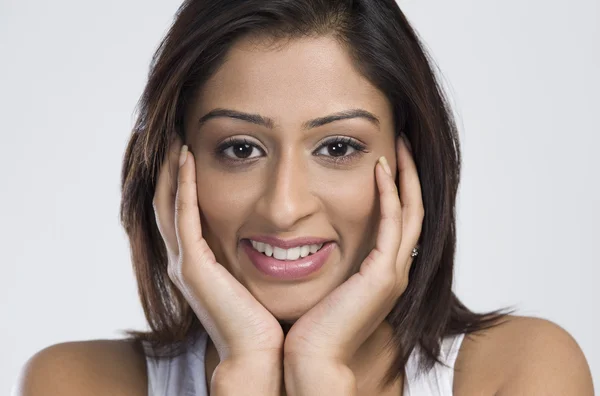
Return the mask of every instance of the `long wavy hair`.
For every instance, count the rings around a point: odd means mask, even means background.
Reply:
[[[176,134],[184,140],[183,122],[185,109],[197,92],[220,66],[233,43],[242,36],[251,34],[276,40],[331,35],[346,49],[358,71],[387,96],[393,107],[395,133],[405,132],[411,144],[420,179],[425,213],[420,241],[421,249],[410,270],[408,287],[386,319],[394,330],[393,344],[397,352],[394,363],[384,378],[388,385],[401,375],[412,349],[418,345],[421,349],[420,370],[429,371],[439,359],[440,343],[444,337],[461,333],[471,333],[501,324],[498,320],[511,313],[500,310],[484,313],[475,313],[462,304],[452,290],[456,239],[455,205],[461,162],[457,129],[445,95],[434,73],[434,65],[417,35],[394,0],[185,0],[177,12],[172,25],[153,56],[146,86],[136,108],[137,118],[123,159],[120,219],[130,242],[132,263],[137,282],[139,295],[150,331],[124,330],[129,338],[150,343],[160,359],[175,356],[202,325],[186,301],[168,277],[166,248],[158,230],[152,203],[159,169]]]

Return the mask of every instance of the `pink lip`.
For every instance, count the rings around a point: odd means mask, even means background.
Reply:
[[[335,242],[326,242],[318,252],[297,260],[285,261],[266,256],[266,255],[255,250],[248,239],[242,239],[241,245],[255,267],[262,273],[268,276],[283,280],[287,280],[298,279],[309,275],[319,270],[325,263],[330,254],[335,247]]]
[[[312,237],[300,237],[288,240],[284,240],[276,237],[265,235],[255,235],[247,238],[257,242],[261,242],[266,243],[272,246],[277,247],[284,249],[289,249],[305,245],[319,244],[324,243],[322,244],[332,241],[324,238]]]

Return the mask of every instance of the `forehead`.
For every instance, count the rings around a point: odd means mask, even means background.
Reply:
[[[207,82],[199,93],[194,113],[201,115],[217,107],[230,108],[245,111],[250,111],[270,116],[284,124],[300,124],[309,118],[353,108],[361,108],[374,113],[381,119],[391,116],[387,98],[353,67],[352,61],[346,50],[331,37],[293,39],[277,46],[262,45],[254,39],[242,39],[235,43],[227,55],[226,61]]]

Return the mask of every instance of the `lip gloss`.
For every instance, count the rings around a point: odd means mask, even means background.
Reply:
[[[325,263],[330,254],[335,248],[335,242],[328,242],[323,245],[320,250],[303,258],[295,260],[278,260],[273,257],[269,257],[253,248],[248,238],[241,241],[242,247],[252,263],[260,272],[270,277],[282,280],[290,280],[303,278],[319,270]]]

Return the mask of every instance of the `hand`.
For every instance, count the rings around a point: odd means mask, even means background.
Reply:
[[[370,253],[363,261],[359,271],[342,284],[296,321],[287,334],[284,345],[284,362],[291,360],[294,365],[305,362],[314,367],[315,363],[332,366],[348,366],[353,355],[364,342],[384,320],[408,286],[408,276],[412,261],[411,253],[420,236],[424,214],[420,183],[413,158],[403,138],[399,137],[396,147],[399,175],[400,197],[392,176],[388,175],[380,163],[376,168],[376,183],[379,191],[381,216],[375,248]],[[286,371],[286,383],[289,376]]]
[[[186,161],[180,169],[178,165],[182,143],[178,137],[167,154],[167,160],[162,164],[153,201],[157,224],[168,251],[168,274],[170,278],[183,295],[208,333],[217,350],[222,363],[225,361],[244,362],[266,358],[281,359],[284,337],[282,328],[274,316],[255,299],[248,290],[231,275],[229,271],[216,261],[215,256],[202,235],[199,206],[197,196],[195,161],[193,154],[188,152]],[[177,185],[171,182],[171,174],[177,174]]]

